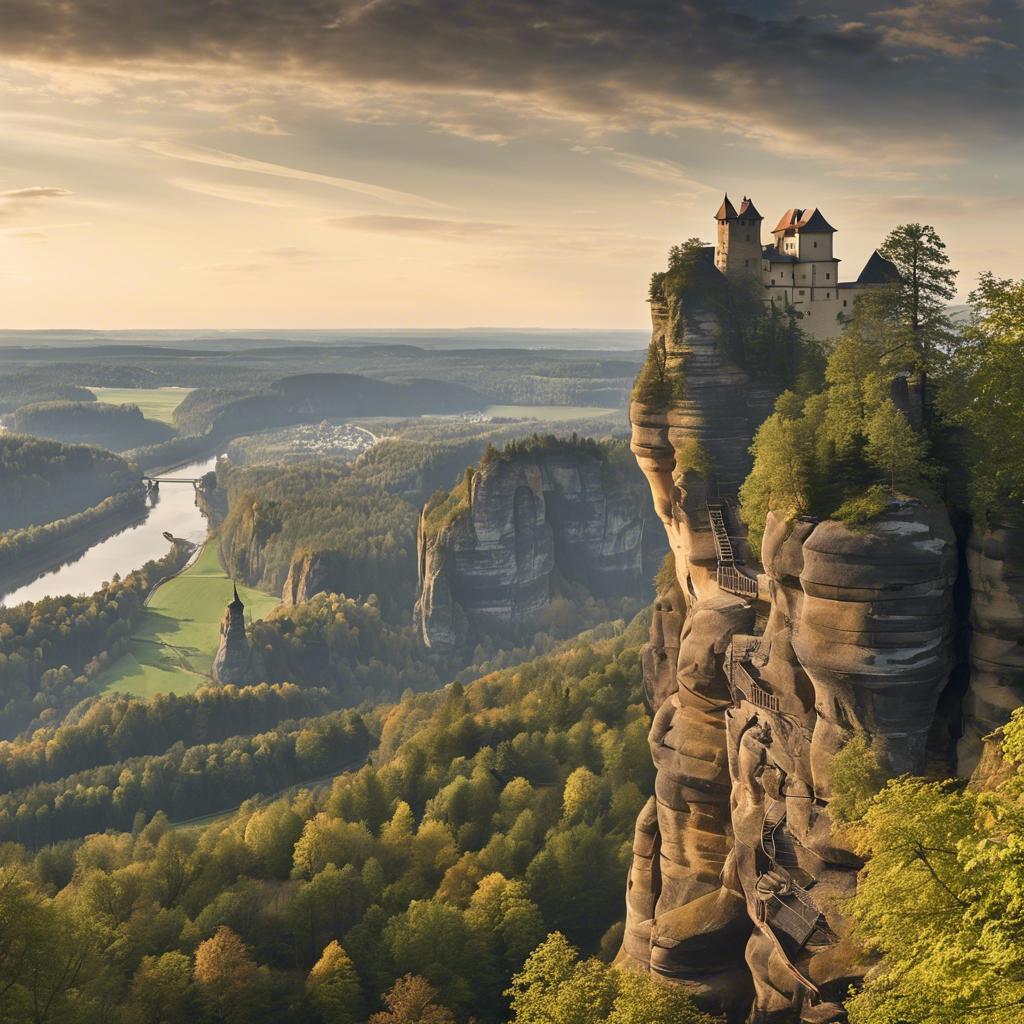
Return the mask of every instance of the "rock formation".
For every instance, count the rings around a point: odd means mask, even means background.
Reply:
[[[633,446],[675,557],[676,580],[657,596],[649,643],[642,654],[645,688],[655,713],[649,740],[657,773],[654,794],[638,820],[627,894],[627,924],[619,962],[685,983],[704,1007],[736,1021],[824,1023],[844,1020],[842,998],[863,969],[844,937],[849,931],[839,908],[855,886],[860,861],[828,817],[832,759],[856,733],[863,733],[892,773],[921,770],[938,699],[950,678],[954,624],[952,596],[957,564],[955,537],[941,502],[896,501],[870,526],[857,532],[835,521],[768,519],[761,552],[762,572],[740,571],[737,580],[719,570],[722,543],[731,543],[742,561],[745,536],[735,516],[736,489],[749,469],[749,441],[773,400],[719,351],[713,316],[698,310],[683,314],[652,303],[655,341],[663,344],[669,371],[685,375],[685,389],[662,408],[632,404]],[[1005,553],[1020,541],[1005,532],[978,547],[977,559],[987,557],[993,600],[986,620],[997,637],[1024,593],[1007,575]],[[997,719],[998,682],[975,702],[979,731]],[[685,464],[695,442],[710,455],[715,474],[698,472]],[[1000,666],[1013,661],[1004,643],[985,656]]]
[[[293,556],[282,592],[282,601],[285,606],[292,606],[310,600],[316,593],[333,591],[332,580],[336,578],[327,553],[317,553],[306,551],[298,551]]]
[[[439,506],[428,504],[421,514],[418,536],[419,589],[414,618],[426,644],[436,649],[462,647],[472,642],[476,632],[515,631],[529,628],[549,605],[558,579],[582,585],[595,597],[640,596],[664,549],[643,492],[642,482],[628,466],[612,465],[600,447],[591,443],[551,442],[495,456]]]
[[[969,689],[964,702],[964,734],[959,744],[958,757],[959,774],[970,775],[981,756],[982,740],[986,735],[1007,722],[1012,711],[1024,703],[1024,570],[1024,523],[1012,524],[994,524],[986,531],[974,530],[969,536],[966,552],[971,591],[970,624],[972,628]]]
[[[223,616],[220,629],[220,643],[213,662],[212,672],[214,680],[223,684],[236,684],[248,682],[252,667],[252,649],[246,634],[244,616],[244,606],[234,586],[233,591],[233,599],[228,605]]]

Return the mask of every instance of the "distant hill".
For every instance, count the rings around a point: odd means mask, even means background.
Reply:
[[[150,346],[215,348],[219,346],[259,348],[287,345],[408,345],[425,348],[459,349],[508,348],[618,351],[645,348],[649,334],[647,330],[553,329],[502,329],[482,327],[454,329],[263,330],[121,331],[26,331],[0,330],[0,347],[79,346],[125,346],[143,350]]]
[[[10,420],[17,432],[69,442],[94,444],[116,451],[162,442],[174,436],[174,429],[165,424],[145,419],[140,409],[134,405],[112,405],[98,402],[50,401],[24,406],[16,410]]]

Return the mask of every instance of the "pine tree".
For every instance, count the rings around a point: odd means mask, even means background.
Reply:
[[[879,249],[880,253],[897,267],[901,278],[896,286],[900,318],[909,331],[918,364],[923,393],[926,393],[927,380],[944,360],[955,341],[955,334],[947,310],[948,304],[955,295],[955,285],[958,272],[951,267],[944,243],[931,225],[910,223],[897,226],[891,231]]]

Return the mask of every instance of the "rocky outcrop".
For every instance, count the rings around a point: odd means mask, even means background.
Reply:
[[[970,613],[971,637],[970,684],[964,703],[964,732],[958,748],[958,770],[961,775],[971,775],[981,755],[984,736],[1007,722],[1013,710],[1024,703],[1024,523],[994,524],[986,530],[973,530],[968,539],[966,553],[971,592]]]
[[[654,305],[654,338],[663,337],[670,371],[683,377],[682,395],[662,409],[632,404],[633,447],[675,556],[676,582],[657,596],[650,642],[643,651],[644,685],[654,712],[650,741],[657,773],[654,796],[639,817],[628,884],[626,929],[620,961],[685,984],[704,1007],[733,1021],[810,1022],[843,1021],[842,999],[863,969],[844,936],[849,932],[840,908],[855,886],[860,860],[828,816],[833,758],[855,734],[863,732],[891,772],[921,770],[935,709],[952,667],[952,594],[957,565],[955,537],[941,502],[896,501],[869,527],[857,531],[835,521],[783,521],[770,515],[760,554],[764,572],[747,572],[750,590],[744,598],[721,589],[710,508],[724,516],[734,548],[744,556],[744,536],[731,503],[749,466],[749,440],[772,400],[724,357],[716,344],[714,318],[699,312],[677,317]],[[695,442],[710,456],[713,473],[689,465]]]
[[[235,587],[233,594],[233,599],[226,609],[221,623],[220,632],[221,638],[213,663],[212,674],[215,681],[224,684],[241,684],[251,680],[253,652],[245,630],[244,606]]]
[[[549,441],[493,456],[440,506],[428,504],[421,514],[418,535],[419,591],[415,609],[415,622],[426,644],[436,649],[464,647],[479,633],[519,632],[534,628],[562,581],[583,587],[596,598],[640,596],[664,549],[634,468],[610,461],[608,451],[595,444]]]
[[[282,591],[282,603],[288,607],[308,601],[315,595],[322,592],[334,592],[333,582],[337,576],[328,554],[306,551],[294,553]]]

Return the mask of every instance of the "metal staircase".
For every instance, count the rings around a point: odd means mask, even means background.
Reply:
[[[737,560],[734,547],[727,528],[725,503],[719,501],[707,501],[706,507],[715,546],[717,561],[716,581],[721,589],[748,598],[756,598],[758,592],[757,581],[743,573],[737,567]]]

